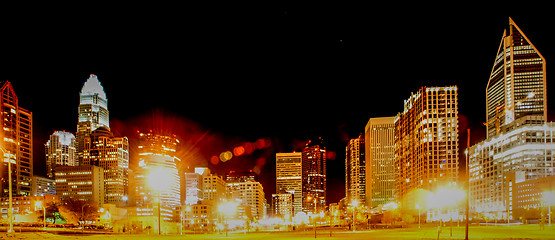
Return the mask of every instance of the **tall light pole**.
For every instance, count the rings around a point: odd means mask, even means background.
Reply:
[[[13,227],[13,205],[12,186],[12,179],[11,162],[11,158],[8,157],[8,170],[9,190],[9,207],[8,212],[9,224],[9,228],[7,232],[9,236],[14,234]],[[5,156],[6,152],[4,148],[0,146],[0,150],[2,151]]]
[[[466,206],[465,213],[466,217],[465,230],[465,240],[468,240],[469,228],[469,207],[470,189],[470,185],[469,164],[469,157],[470,137],[470,129],[467,129],[467,148],[465,152],[466,158],[466,175],[467,179],[466,186],[467,184],[466,201]]]

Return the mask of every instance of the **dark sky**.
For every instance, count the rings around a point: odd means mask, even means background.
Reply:
[[[328,161],[329,202],[337,202],[344,194],[344,149],[348,138],[358,136],[370,117],[393,116],[403,109],[403,100],[423,86],[458,85],[459,91],[460,128],[473,128],[473,143],[482,139],[485,131],[480,125],[485,119],[485,89],[497,49],[510,15],[547,60],[548,80],[554,50],[552,46],[555,17],[523,7],[511,9],[484,9],[480,6],[429,6],[417,4],[398,6],[347,5],[343,4],[292,6],[286,4],[214,6],[158,6],[142,5],[120,6],[76,6],[70,10],[64,6],[38,6],[13,9],[2,16],[2,42],[0,80],[11,80],[22,106],[34,113],[35,173],[44,174],[44,144],[49,134],[56,130],[76,131],[78,93],[90,73],[97,74],[107,93],[112,127],[116,134],[129,136],[132,147],[135,130],[159,129],[177,134],[184,144],[181,155],[190,166],[208,166],[220,173],[230,169],[248,170],[260,165],[264,189],[270,195],[275,187],[275,152],[296,150],[307,139],[323,137],[328,144],[328,150],[336,153],[336,158]],[[271,139],[271,146],[217,165],[211,164],[209,158],[239,145],[264,138]],[[461,150],[465,147],[465,134],[461,134]],[[553,92],[553,85],[548,81],[548,92]],[[548,97],[548,109],[555,102]]]

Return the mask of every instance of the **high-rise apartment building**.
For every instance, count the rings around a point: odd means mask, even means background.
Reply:
[[[346,152],[345,165],[346,167],[345,172],[346,186],[345,188],[347,200],[350,202],[356,201],[357,202],[364,205],[366,204],[366,177],[365,140],[363,135],[361,134],[358,138],[350,139],[346,148]]]
[[[150,133],[139,133],[138,148],[138,165],[134,172],[135,178],[134,186],[136,205],[144,207],[154,204],[153,200],[160,195],[162,207],[173,208],[181,204],[181,183],[178,171],[179,160],[176,156],[177,146],[179,141],[176,137]],[[168,186],[163,189],[153,189],[151,185],[156,181],[164,181],[163,185]],[[159,179],[153,179],[154,175],[150,175],[154,170],[167,175]]]
[[[545,59],[541,54],[512,19],[509,18],[509,31],[505,30],[502,37],[495,59],[486,90],[486,100],[487,134],[488,138],[498,134],[501,126],[509,124],[518,118],[529,114],[543,116],[543,120],[546,121],[547,114],[546,85],[546,64]]]
[[[99,127],[90,134],[90,136],[84,139],[83,154],[83,165],[92,165],[102,167],[104,171],[105,195],[105,203],[121,205],[125,205],[128,194],[129,146],[128,137],[114,137],[112,132],[106,127]]]
[[[109,130],[109,121],[108,100],[103,88],[96,75],[91,74],[84,84],[80,93],[80,101],[78,109],[78,120],[76,136],[78,160],[81,165],[82,163],[84,146],[85,144],[85,139],[88,138],[93,131],[100,127],[105,127]]]
[[[395,201],[395,143],[394,141],[395,117],[370,118],[365,128],[366,186],[366,205],[371,208],[386,204]]]
[[[68,166],[77,166],[76,141],[75,136],[71,133],[63,131],[55,131],[50,137],[45,146],[46,162],[47,172],[47,176],[51,178],[55,177],[53,171],[55,167],[59,165]]]
[[[404,101],[404,111],[396,115],[394,132],[395,144],[395,164],[396,172],[395,176],[396,196],[399,201],[411,200],[410,193],[419,188],[432,191],[439,187],[456,185],[458,178],[458,102],[456,85],[446,87],[423,87],[416,93],[412,94],[410,98]]]
[[[276,153],[276,192],[279,193],[282,191],[292,194],[293,208],[293,214],[296,214],[302,212],[303,202],[302,191],[303,193],[302,182],[302,152],[294,152],[292,153]]]
[[[323,145],[322,138],[317,141],[310,141],[302,151],[302,190],[303,194],[302,196],[303,212],[318,212],[324,209],[326,204],[326,149]]]
[[[4,156],[0,170],[0,175],[1,179],[0,186],[1,195],[7,197],[9,192],[8,169],[8,164],[10,164],[12,174],[12,194],[15,196],[31,196],[31,184],[33,172],[33,142],[32,113],[18,105],[18,98],[13,88],[12,84],[8,81],[0,82],[1,88],[0,106],[3,108],[0,112],[1,119],[0,137],[0,146],[2,147]]]

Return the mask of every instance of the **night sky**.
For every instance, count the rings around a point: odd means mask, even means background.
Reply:
[[[45,175],[44,144],[54,130],[76,131],[79,91],[90,74],[96,74],[104,87],[108,98],[112,130],[119,136],[128,136],[133,151],[137,131],[155,131],[176,134],[183,144],[179,154],[189,167],[206,166],[221,174],[228,170],[242,170],[261,169],[261,181],[268,197],[275,189],[275,152],[300,151],[306,140],[322,137],[336,157],[328,160],[328,202],[338,202],[344,195],[344,162],[346,141],[361,134],[369,117],[394,116],[403,109],[403,100],[423,86],[457,85],[459,89],[459,104],[460,148],[465,149],[466,127],[472,128],[472,142],[478,142],[485,137],[485,89],[499,44],[510,15],[547,60],[547,78],[551,75],[551,60],[555,54],[553,32],[555,20],[552,16],[520,7],[512,9],[484,9],[478,6],[427,6],[415,4],[400,9],[396,6],[359,6],[342,4],[298,6],[278,5],[218,6],[101,6],[95,5],[79,6],[69,11],[57,6],[13,9],[2,15],[2,42],[0,80],[12,81],[21,106],[34,112],[34,174]],[[210,158],[247,142],[255,143],[260,138],[272,144],[226,162],[210,162]],[[548,94],[548,108],[553,110],[554,100]],[[554,93],[554,85],[547,81],[548,93]]]

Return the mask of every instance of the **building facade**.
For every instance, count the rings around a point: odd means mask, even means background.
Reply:
[[[282,192],[276,194],[272,194],[272,212],[273,216],[280,217],[281,217],[286,220],[292,220],[290,219],[294,216],[293,199],[293,194],[285,192],[286,191],[280,191]]]
[[[395,188],[397,200],[412,202],[410,194],[419,189],[434,191],[439,187],[456,185],[458,178],[458,109],[457,86],[448,86],[446,87],[423,87],[404,102],[404,111],[398,114],[395,119],[394,139],[395,145]]]
[[[45,146],[46,161],[47,173],[47,177],[52,178],[54,177],[53,170],[56,166],[60,165],[65,166],[77,166],[76,141],[75,136],[71,133],[63,131],[55,131],[50,137]]]
[[[394,134],[395,124],[394,126],[395,117],[382,117],[378,118],[371,118],[366,125],[365,130],[366,186],[366,206],[373,208],[395,201],[395,150]]]
[[[31,196],[57,195],[56,194],[56,189],[55,182],[53,178],[46,178],[37,176],[33,176],[32,179],[32,192]]]
[[[510,203],[507,197],[510,191],[506,183],[507,177],[510,173],[520,172],[522,174],[519,181],[528,181],[555,175],[555,147],[553,135],[555,124],[551,122],[546,124],[542,115],[527,115],[503,126],[500,133],[469,148],[470,188],[470,198],[471,210],[478,215],[487,216],[497,216],[504,219],[513,217],[506,214],[512,211]]]
[[[105,194],[105,203],[115,204],[119,206],[125,205],[128,193],[129,153],[129,143],[127,137],[114,137],[112,132],[105,127],[99,127],[90,134],[90,136],[84,139],[83,158],[82,165],[92,165],[100,167],[104,170]]]
[[[303,193],[302,197],[303,209],[304,212],[318,212],[326,207],[326,149],[321,138],[317,141],[309,141],[308,143],[302,152],[302,188]]]
[[[78,121],[76,134],[77,152],[79,164],[83,164],[83,154],[85,143],[85,139],[88,138],[93,131],[100,127],[105,127],[109,130],[109,121],[108,100],[103,88],[96,75],[91,74],[84,84],[80,93],[80,102],[78,108]]]
[[[31,196],[31,185],[33,170],[33,126],[32,113],[18,105],[18,98],[13,88],[12,84],[8,81],[0,82],[1,87],[0,90],[0,106],[3,108],[0,114],[2,118],[0,132],[1,135],[0,142],[4,156],[0,170],[0,192],[3,197],[7,197],[9,193],[8,167],[11,168],[13,182],[12,187],[12,192],[13,196]]]
[[[177,148],[179,141],[176,137],[150,133],[139,133],[138,148],[138,165],[134,172],[135,178],[134,186],[136,206],[147,206],[153,204],[154,195],[157,191],[160,195],[161,203],[164,207],[173,208],[181,204],[181,181],[178,170],[180,159],[176,157]],[[153,181],[164,181],[163,185],[168,186],[161,189],[153,189],[149,183]],[[150,174],[153,171],[159,171],[167,175],[163,178],[153,180]]]
[[[490,77],[486,89],[486,114],[487,120],[486,125],[488,138],[498,134],[501,126],[508,124],[523,116],[532,114],[542,116],[546,122],[547,112],[546,87],[546,64],[545,59],[538,50],[515,23],[512,19],[509,18],[509,31],[505,30],[502,37],[495,59]]]
[[[302,212],[303,203],[302,190],[303,190],[302,185],[302,152],[294,152],[292,153],[276,153],[276,192],[278,193],[282,191],[292,194],[293,208],[294,214]]]
[[[260,182],[250,181],[244,182],[237,182],[227,183],[227,194],[229,194],[233,200],[238,201],[240,206],[248,206],[251,210],[251,216],[256,219],[260,220],[264,218],[266,214],[266,200],[263,188]]]
[[[105,203],[105,190],[104,169],[100,167],[89,165],[82,165],[80,166],[58,166],[55,170],[56,194],[62,200],[69,198],[79,199],[85,201],[91,201],[101,206]]]
[[[366,205],[366,176],[365,139],[362,133],[358,138],[350,139],[346,148],[345,169],[345,185],[346,196],[349,202],[355,201],[361,204]]]

